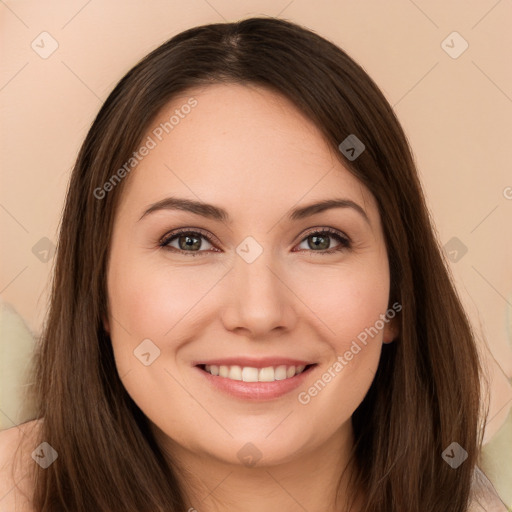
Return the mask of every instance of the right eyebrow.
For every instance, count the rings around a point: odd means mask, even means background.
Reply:
[[[226,210],[220,207],[206,203],[183,198],[169,197],[151,205],[143,214],[140,218],[139,221],[146,216],[156,211],[165,210],[179,210],[186,211],[208,218],[224,222],[231,222],[229,215]]]

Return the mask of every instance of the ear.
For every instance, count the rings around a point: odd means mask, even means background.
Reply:
[[[389,320],[386,324],[383,331],[383,343],[389,344],[395,340],[398,336],[400,332],[399,321],[399,317],[395,316],[394,318]]]
[[[104,313],[102,316],[102,320],[103,326],[106,332],[110,335],[110,327],[108,319],[106,315]]]

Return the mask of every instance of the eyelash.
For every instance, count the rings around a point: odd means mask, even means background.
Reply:
[[[184,228],[167,234],[159,241],[159,246],[166,250],[183,254],[194,257],[206,252],[208,251],[186,251],[169,246],[168,244],[180,235],[184,234],[195,235],[199,235],[207,240],[210,244],[214,245],[214,239],[206,232],[197,228],[194,231],[187,228]],[[307,233],[300,243],[304,242],[308,237],[315,235],[323,235],[327,234],[336,239],[341,243],[338,246],[334,248],[321,251],[307,250],[303,249],[294,252],[308,251],[307,252],[323,254],[323,255],[336,253],[351,248],[351,244],[350,239],[340,232],[331,228],[323,228],[319,230]]]

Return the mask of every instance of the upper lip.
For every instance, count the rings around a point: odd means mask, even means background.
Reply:
[[[282,357],[251,358],[249,357],[232,357],[228,358],[216,359],[198,361],[194,363],[194,366],[206,365],[229,366],[235,366],[259,368],[274,367],[282,365],[291,366],[307,366],[315,363],[308,361]]]

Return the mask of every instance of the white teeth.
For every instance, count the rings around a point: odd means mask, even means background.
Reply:
[[[248,367],[244,367],[242,371],[242,380],[245,382],[258,382],[258,373],[259,373],[257,368]]]
[[[249,382],[272,382],[276,380],[282,380],[290,378],[303,372],[306,365],[293,366],[281,365],[274,367],[257,368],[251,367],[243,367],[236,365],[231,366],[205,365],[205,370],[213,375],[240,381]]]
[[[275,376],[274,374],[275,380],[282,380],[286,379],[286,374],[287,376],[286,370],[286,366],[284,365],[280,365],[275,368]]]
[[[236,366],[231,366],[229,371],[228,378],[232,380],[242,380],[242,368],[239,366],[234,365]]]
[[[261,382],[273,382],[274,380],[274,368],[272,367],[264,367],[266,368],[261,368],[259,371],[259,376],[258,380]]]

